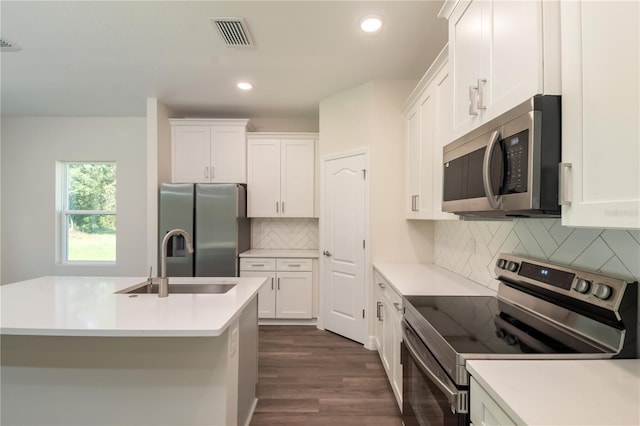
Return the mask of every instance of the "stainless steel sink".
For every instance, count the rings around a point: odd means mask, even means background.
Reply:
[[[169,283],[169,294],[222,294],[227,292],[237,285],[234,283]],[[152,283],[144,282],[116,292],[116,294],[158,294],[159,286],[157,283]]]

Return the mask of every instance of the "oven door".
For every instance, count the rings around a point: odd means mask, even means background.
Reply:
[[[468,408],[468,389],[458,389],[416,334],[407,323],[403,320],[403,341],[401,345],[403,372],[403,411],[402,418],[405,426],[450,425],[467,425],[469,421]]]

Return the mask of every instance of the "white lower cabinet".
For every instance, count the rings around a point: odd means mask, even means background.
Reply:
[[[471,377],[470,392],[470,419],[472,424],[476,426],[511,426],[516,424],[496,402],[473,377]]]
[[[284,258],[240,258],[240,277],[268,277],[268,281],[261,289],[258,296],[258,317],[266,319],[312,319],[312,294],[313,282],[312,259]]]
[[[389,284],[386,280],[376,273],[375,276],[377,313],[376,314],[376,333],[375,340],[380,357],[398,404],[402,409],[402,375],[401,352],[402,330],[401,322],[402,320],[402,301],[401,297]]]

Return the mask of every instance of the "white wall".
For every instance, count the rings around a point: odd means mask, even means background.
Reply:
[[[2,117],[1,197],[3,202],[1,207],[2,233],[1,237],[2,269],[2,284],[45,275],[145,275],[146,252],[146,179],[145,118],[114,118]],[[117,161],[117,263],[109,266],[73,266],[56,263],[56,161]]]
[[[401,111],[403,104],[415,85],[415,81],[372,81],[323,100],[320,104],[320,158],[365,147],[369,149],[370,209],[370,250],[372,262],[431,262],[433,258],[433,224],[428,221],[408,221],[404,219],[405,167],[405,120]]]
[[[147,178],[147,209],[146,213],[147,245],[147,253],[146,268],[147,274],[152,267],[152,275],[159,275],[157,263],[158,255],[158,191],[160,183],[171,181],[171,130],[169,119],[175,113],[156,98],[147,98],[147,129],[146,146]]]
[[[405,120],[401,110],[406,99],[415,86],[416,81],[372,81],[325,99],[320,104],[320,143],[319,152],[321,158],[362,148],[368,148],[369,156],[370,214],[369,245],[371,262],[429,263],[433,261],[433,223],[428,221],[408,221],[404,219],[405,169]],[[368,312],[373,312],[375,304],[375,291],[369,290]],[[374,315],[369,315],[369,336],[374,334]],[[369,288],[373,289],[373,273],[370,272]]]

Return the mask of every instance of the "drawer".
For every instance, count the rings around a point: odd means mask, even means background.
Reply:
[[[277,271],[312,271],[312,259],[304,258],[278,258],[276,264],[277,262]]]
[[[276,271],[276,258],[240,258],[240,270],[251,271]]]
[[[375,275],[375,283],[376,287],[380,290],[383,295],[395,308],[401,315],[402,305],[402,296],[381,276],[376,272]]]

